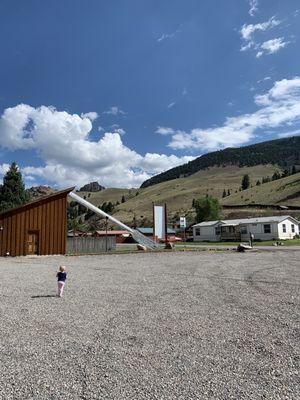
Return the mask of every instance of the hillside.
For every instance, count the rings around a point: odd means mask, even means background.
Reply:
[[[231,196],[225,197],[222,201],[222,205],[232,205],[255,204],[276,204],[288,206],[300,206],[300,172],[281,179],[269,182],[259,186],[254,186],[246,190],[232,194]]]
[[[234,165],[240,167],[248,166],[249,167],[268,164],[277,165],[284,169],[289,168],[296,164],[300,164],[300,137],[292,137],[288,138],[275,140],[255,144],[239,148],[228,148],[224,150],[213,152],[203,155],[188,163],[171,169],[153,177],[143,183],[140,188],[145,188],[159,183],[182,177],[189,176],[207,168],[217,166]]]
[[[78,195],[85,196],[88,201],[98,206],[105,202],[120,203],[114,210],[114,215],[122,221],[131,224],[135,215],[137,222],[146,221],[152,221],[152,207],[153,203],[160,204],[167,203],[169,217],[187,213],[192,210],[192,203],[193,199],[209,194],[220,199],[222,198],[223,190],[229,190],[233,193],[239,190],[242,178],[244,174],[249,174],[251,182],[255,182],[265,176],[272,176],[278,167],[271,165],[238,168],[240,167],[232,165],[224,167],[213,167],[198,172],[186,178],[182,178],[160,183],[156,185],[140,189],[106,189],[99,192],[90,193],[84,192],[77,192]],[[121,203],[121,199],[124,194],[126,202]]]

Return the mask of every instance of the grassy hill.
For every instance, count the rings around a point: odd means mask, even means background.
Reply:
[[[284,169],[289,168],[296,164],[300,164],[300,137],[291,137],[289,138],[281,139],[269,141],[239,148],[229,148],[222,150],[209,153],[201,156],[190,162],[171,169],[155,176],[144,182],[140,187],[145,188],[156,184],[185,176],[189,176],[199,171],[210,167],[217,166],[235,165],[240,167],[249,166],[266,165],[268,164],[277,165]]]
[[[97,192],[92,193],[82,192],[77,192],[78,195],[85,196],[87,200],[97,206],[109,201],[113,203],[120,202],[123,195],[127,201],[120,204],[115,208],[114,215],[122,221],[131,224],[135,215],[137,222],[144,220],[152,221],[152,203],[159,204],[167,203],[169,217],[174,217],[180,214],[184,215],[192,211],[192,201],[207,194],[222,199],[223,190],[229,190],[233,193],[238,192],[244,174],[248,174],[253,185],[258,180],[265,176],[272,176],[275,171],[279,169],[276,165],[260,165],[252,167],[245,167],[241,168],[234,165],[224,167],[213,167],[198,172],[190,176],[160,183],[156,185],[138,189],[107,189]],[[230,195],[225,199],[230,199]]]
[[[290,206],[300,205],[300,172],[281,179],[269,182],[259,186],[255,186],[244,191],[238,192],[222,199],[222,204],[227,205],[259,204],[276,204]]]

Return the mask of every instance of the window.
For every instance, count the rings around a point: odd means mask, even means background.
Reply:
[[[240,229],[241,234],[247,234],[247,226],[241,226]]]
[[[220,235],[221,233],[221,227],[219,226],[215,228],[215,235]]]
[[[282,227],[283,233],[286,233],[286,224],[282,224]]]
[[[295,225],[293,224],[291,224],[291,229],[292,233],[295,233]]]
[[[271,225],[269,224],[265,224],[264,227],[264,233],[271,233]]]
[[[196,236],[200,236],[201,234],[201,232],[200,227],[196,227],[195,230],[195,234]]]

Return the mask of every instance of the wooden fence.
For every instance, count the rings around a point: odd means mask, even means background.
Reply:
[[[67,254],[97,254],[102,252],[111,251],[116,249],[116,238],[113,236],[106,237],[67,237]]]

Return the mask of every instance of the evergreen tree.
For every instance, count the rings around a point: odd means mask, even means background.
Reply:
[[[221,218],[220,213],[220,206],[218,200],[219,199],[214,198],[211,196],[206,196],[195,201],[196,218],[198,223],[203,221],[216,220],[220,219]]]
[[[224,189],[223,191],[222,198],[226,197],[226,190]]]
[[[281,178],[281,174],[277,171],[275,171],[272,177],[272,181],[277,180]]]
[[[25,190],[24,184],[22,179],[22,175],[16,163],[14,161],[5,175],[3,179],[3,184],[1,188],[0,201],[0,210],[4,211],[18,206],[24,204],[30,200],[28,193]]]
[[[285,177],[289,176],[290,174],[288,170],[289,169],[286,169],[283,171],[282,178]]]
[[[123,194],[121,201],[121,203],[124,203],[125,201],[125,196]]]
[[[257,186],[261,185],[261,183],[259,179],[256,183],[256,187]]]
[[[231,192],[230,193],[230,189],[228,189],[227,194],[227,196],[230,196]]]
[[[245,190],[249,188],[250,186],[250,179],[248,174],[245,174],[243,177],[241,185],[242,190]]]

